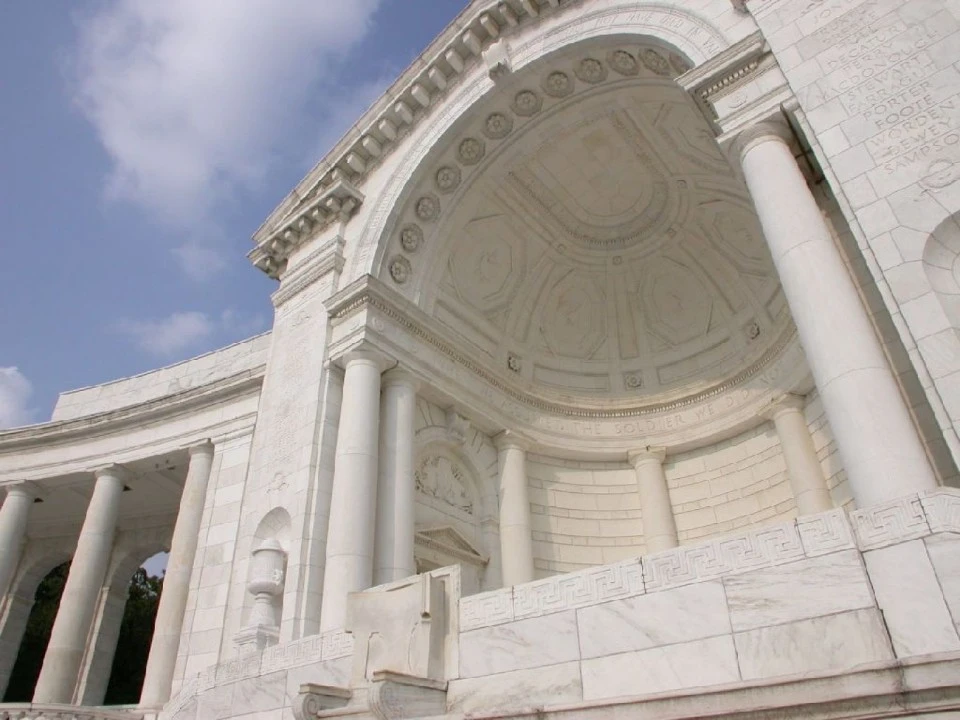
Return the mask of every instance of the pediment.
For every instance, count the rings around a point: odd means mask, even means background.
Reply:
[[[474,565],[487,565],[488,557],[472,544],[465,536],[452,526],[440,526],[440,527],[418,530],[415,536],[415,544],[427,547],[434,550]]]

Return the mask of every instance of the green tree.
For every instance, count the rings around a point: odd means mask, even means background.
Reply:
[[[163,581],[163,577],[149,576],[144,568],[139,568],[131,580],[104,704],[109,705],[135,704],[139,702],[154,626]]]
[[[31,700],[40,671],[71,562],[66,562],[56,567],[47,574],[39,584],[34,596],[34,604],[29,615],[25,631],[3,700],[5,702],[27,702]]]

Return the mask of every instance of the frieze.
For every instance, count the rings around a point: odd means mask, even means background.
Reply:
[[[918,494],[915,493],[889,502],[854,511],[850,515],[859,548],[863,550],[877,549],[908,540],[929,535],[931,531]]]

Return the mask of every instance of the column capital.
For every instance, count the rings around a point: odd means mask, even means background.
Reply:
[[[741,131],[733,142],[734,157],[741,159],[751,150],[761,144],[771,141],[779,142],[788,146],[793,139],[793,135],[789,127],[782,118],[778,117],[764,120],[748,127]]]
[[[125,482],[130,477],[130,473],[124,466],[114,463],[98,467],[93,470],[93,475],[96,480],[106,477],[111,477]]]
[[[518,449],[526,452],[530,450],[532,443],[527,439],[513,431],[505,430],[494,436],[493,441],[498,450],[513,449]]]
[[[383,351],[369,343],[364,342],[342,354],[336,361],[343,366],[345,370],[354,364],[372,364],[376,366],[381,373],[397,366],[396,360]]]
[[[395,366],[384,373],[381,379],[381,387],[384,388],[391,386],[402,386],[410,388],[415,392],[419,390],[420,384],[419,380],[411,373],[406,369],[399,366]]]
[[[661,463],[665,460],[666,454],[666,447],[659,447],[648,446],[643,448],[634,450],[628,452],[628,460],[630,464],[636,468],[640,465],[649,462],[654,462]]]
[[[192,444],[187,447],[187,451],[190,457],[200,454],[213,455],[215,448],[213,442],[208,438]]]
[[[761,409],[760,414],[762,418],[773,421],[780,415],[787,412],[802,412],[806,404],[806,400],[805,396],[794,393],[786,393],[772,399],[768,405]]]
[[[3,488],[6,492],[6,496],[18,495],[34,499],[43,497],[47,494],[45,489],[33,482],[29,481],[18,481],[4,485]]]

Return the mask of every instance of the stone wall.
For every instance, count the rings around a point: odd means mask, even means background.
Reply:
[[[270,333],[264,333],[252,338],[170,366],[116,381],[61,393],[52,414],[51,421],[64,421],[130,406],[160,398],[227,378],[241,372],[258,368],[266,363],[270,342]]]
[[[539,578],[612,562],[644,552],[643,524],[634,470],[623,463],[596,463],[560,460],[530,454],[527,466],[536,571]],[[738,529],[789,520],[797,513],[777,435],[771,423],[764,423],[727,441],[668,457],[664,465],[681,544],[722,535]],[[852,499],[837,450],[818,395],[811,394],[804,412],[826,480],[837,506],[852,507]]]

